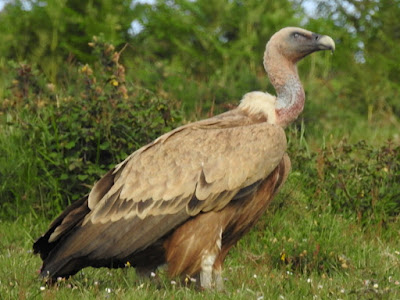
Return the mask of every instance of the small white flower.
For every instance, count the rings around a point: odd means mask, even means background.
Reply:
[[[318,283],[317,289],[323,289],[323,285],[319,284]]]
[[[171,283],[171,285],[176,285],[176,281],[172,280]]]
[[[376,283],[373,285],[374,289],[378,289],[378,287],[379,287],[377,283]]]
[[[192,278],[191,276],[190,281],[195,283],[197,281],[196,278]]]
[[[42,285],[40,288],[41,291],[44,291],[45,289],[44,285],[43,287]]]
[[[345,293],[345,289],[343,287],[340,291],[341,293]]]
[[[100,282],[96,281],[94,283],[95,286],[99,285],[99,283]]]
[[[396,249],[395,253],[396,255],[400,255],[400,251],[397,251]]]
[[[111,293],[111,288],[105,288],[105,290],[107,293]]]
[[[153,272],[150,273],[151,277],[155,277],[157,275]]]
[[[257,275],[255,274],[254,273],[253,278],[257,278]]]
[[[282,295],[279,295],[279,299],[283,299],[284,300],[286,298]]]
[[[310,279],[309,277],[307,280],[307,283],[311,283],[312,281],[311,277]]]
[[[264,296],[259,296],[255,299],[259,300],[263,300],[264,298]]]

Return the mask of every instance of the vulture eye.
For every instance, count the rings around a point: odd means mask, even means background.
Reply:
[[[304,35],[298,32],[294,32],[292,35],[292,37],[296,40],[301,40],[307,37],[304,36]]]

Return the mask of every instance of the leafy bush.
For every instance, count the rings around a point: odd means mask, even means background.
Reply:
[[[389,141],[384,145],[377,148],[362,141],[355,143],[350,143],[344,140],[334,145],[326,146],[316,151],[310,151],[302,133],[292,131],[290,135],[290,150],[293,167],[293,171],[301,176],[292,176],[294,181],[299,181],[303,191],[311,201],[308,206],[355,218],[362,224],[375,224],[382,225],[398,217],[400,210],[400,146]]]
[[[350,212],[356,215],[359,221],[365,223],[384,223],[400,213],[400,147],[389,142],[385,145],[379,148],[374,148],[362,141],[352,145],[343,142],[336,146],[327,148],[320,152],[316,159],[319,183],[316,192],[321,194],[320,197],[326,197],[330,200],[330,204],[335,212],[344,213]]]
[[[3,114],[9,121],[5,128],[10,132],[17,130],[29,151],[33,152],[30,158],[22,162],[22,169],[34,160],[37,189],[41,190],[42,200],[35,199],[38,195],[26,194],[20,191],[29,189],[21,181],[11,192],[6,184],[0,190],[1,202],[13,206],[23,194],[35,207],[46,208],[53,207],[56,201],[58,210],[88,192],[91,185],[107,170],[142,145],[151,141],[163,133],[177,126],[181,118],[180,114],[171,103],[138,86],[125,84],[125,68],[118,62],[120,54],[100,36],[90,44],[99,62],[93,66],[85,65],[78,68],[70,66],[65,86],[60,88],[46,82],[35,68],[26,64],[18,65],[14,64],[15,74],[9,99],[3,103]],[[9,168],[0,170],[1,177],[6,177]]]

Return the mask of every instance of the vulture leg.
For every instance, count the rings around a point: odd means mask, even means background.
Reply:
[[[200,284],[201,288],[207,289],[211,289],[213,285],[213,267],[216,257],[216,255],[210,254],[204,254],[202,258],[201,264],[200,279]]]
[[[224,283],[222,275],[222,264],[217,262],[219,261],[218,260],[214,263],[213,270],[213,276],[216,290],[219,291],[223,291],[224,289]]]

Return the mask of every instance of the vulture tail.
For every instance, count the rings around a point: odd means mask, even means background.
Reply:
[[[56,252],[59,247],[63,244],[63,241],[70,236],[83,221],[84,217],[90,212],[88,205],[88,194],[86,196],[73,203],[62,212],[52,223],[46,233],[45,233],[34,242],[33,249],[35,254],[39,254],[43,262],[41,270],[41,275],[44,277],[48,276],[54,279],[63,275],[57,274],[56,269],[52,273],[47,267],[44,271],[44,266],[49,264],[51,259],[52,253]],[[66,275],[73,275],[71,274],[63,274]]]

